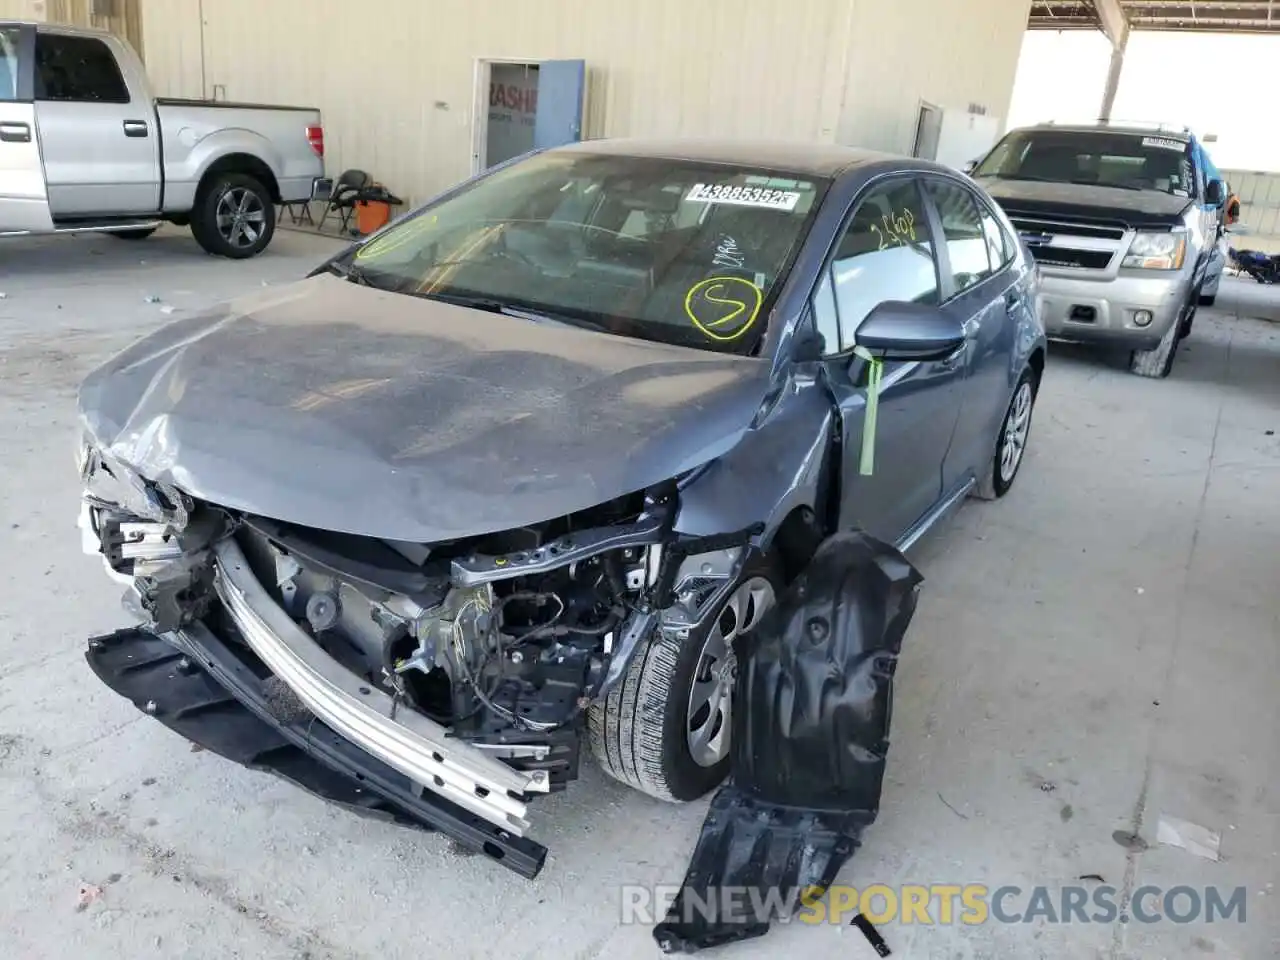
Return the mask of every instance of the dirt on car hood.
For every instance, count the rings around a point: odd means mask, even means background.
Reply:
[[[81,418],[96,444],[149,479],[174,485],[197,498],[295,524],[380,538],[424,542],[483,534],[561,516],[661,482],[717,457],[737,443],[759,408],[770,372],[764,361],[633,339],[491,313],[380,291],[323,275],[226,305],[210,313],[176,322],[139,341],[89,375],[78,395]]]

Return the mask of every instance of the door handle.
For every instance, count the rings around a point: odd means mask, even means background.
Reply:
[[[10,122],[0,122],[0,142],[31,142],[31,127],[27,123]]]
[[[148,126],[146,122],[137,120],[123,120],[123,128],[125,136],[133,138],[146,138],[148,135]]]

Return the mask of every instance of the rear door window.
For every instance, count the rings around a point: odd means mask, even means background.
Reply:
[[[119,103],[131,102],[128,89],[111,49],[102,40],[92,37],[39,33],[36,40],[36,100]]]
[[[17,99],[19,29],[14,26],[0,27],[0,102],[11,102]]]
[[[989,260],[993,270],[1000,270],[1014,258],[1014,248],[1011,240],[991,210],[984,204],[980,203],[979,208],[983,231],[987,246]]]
[[[974,286],[991,275],[1000,264],[1000,260],[992,257],[988,251],[989,243],[977,200],[969,190],[957,183],[931,178],[926,181],[926,189],[938,212],[942,225],[955,292],[960,293]]]

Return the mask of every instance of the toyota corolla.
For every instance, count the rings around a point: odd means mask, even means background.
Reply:
[[[239,761],[275,770],[335,799],[420,820],[530,876],[547,852],[529,837],[528,803],[576,778],[584,749],[613,777],[652,796],[681,802],[707,794],[728,771],[736,639],[750,630],[831,533],[856,528],[905,550],[968,495],[997,499],[1009,490],[1022,464],[1046,353],[1033,268],[1002,211],[968,178],[933,163],[831,146],[597,141],[533,154],[471,180],[331,258],[308,277],[159,329],[91,373],[79,392],[84,546],[104,559],[145,629],[92,639],[88,659],[101,678],[171,727]]]

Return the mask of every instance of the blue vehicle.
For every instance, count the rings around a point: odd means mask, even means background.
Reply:
[[[194,696],[217,696],[256,715],[266,742],[286,743],[393,810],[410,810],[460,842],[531,876],[547,851],[526,837],[528,800],[574,780],[585,744],[609,775],[659,799],[687,801],[711,791],[729,771],[736,639],[751,629],[832,534],[856,527],[905,550],[969,495],[998,499],[1012,487],[1023,461],[1046,356],[1033,263],[1001,209],[966,177],[934,163],[835,147],[599,140],[533,154],[471,180],[335,256],[290,288],[274,288],[151,334],[91,374],[81,387],[84,543],[124,583],[147,630],[95,641],[88,656],[101,679],[139,704],[181,704],[165,652],[184,658]],[[270,765],[271,750],[231,737],[223,714],[154,710],[162,722],[236,759]]]

